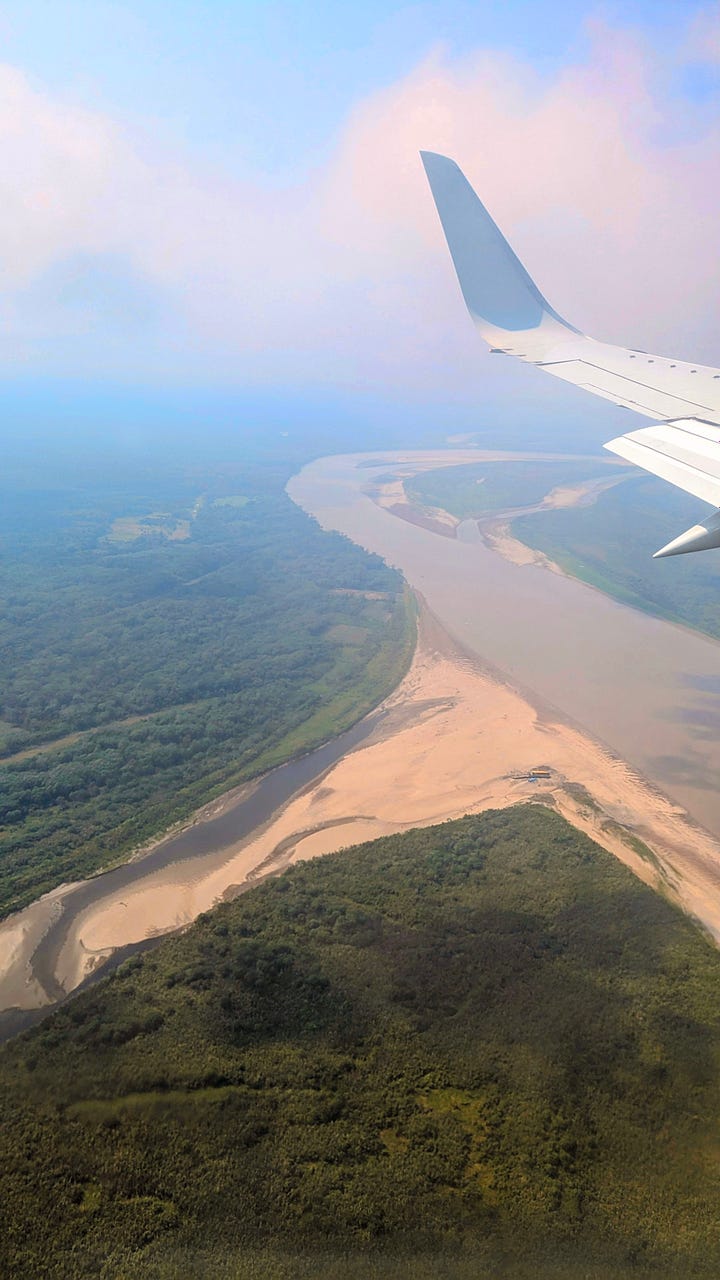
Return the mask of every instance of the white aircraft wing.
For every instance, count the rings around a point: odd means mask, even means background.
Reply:
[[[467,308],[480,333],[494,353],[509,355],[649,418],[658,424],[614,439],[604,447],[690,493],[717,509],[708,517],[655,554],[659,557],[720,546],[720,411],[720,370],[605,344],[588,337],[564,320],[546,301],[454,161],[433,152],[420,153]]]

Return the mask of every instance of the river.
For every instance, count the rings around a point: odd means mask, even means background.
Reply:
[[[514,685],[590,733],[664,790],[716,836],[720,829],[720,644],[691,630],[638,612],[578,581],[536,565],[514,565],[484,544],[472,521],[463,524],[456,539],[441,536],[383,510],[367,493],[378,476],[386,476],[401,458],[406,470],[410,454],[327,456],[308,465],[287,486],[291,497],[326,529],[338,530],[399,568],[411,586],[420,591],[439,620],[460,641]]]

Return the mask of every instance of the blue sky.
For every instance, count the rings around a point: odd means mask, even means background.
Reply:
[[[451,389],[459,422],[479,396],[500,407],[510,392],[532,400],[530,386],[492,368],[469,330],[415,160],[419,144],[452,150],[561,311],[571,308],[581,327],[611,326],[619,305],[608,284],[617,270],[625,331],[597,335],[712,361],[717,321],[715,264],[720,242],[713,228],[720,174],[720,16],[716,5],[637,0],[597,5],[521,0],[403,4],[288,3],[217,0],[29,0],[0,2],[0,165],[6,193],[0,216],[0,371],[6,380],[79,379],[143,385],[263,388],[284,399],[335,395],[446,403]],[[578,404],[559,390],[536,401],[571,415]],[[550,183],[537,168],[538,143],[547,153]]]
[[[455,55],[486,47],[518,53],[545,76],[585,51],[588,19],[636,31],[659,51],[671,55],[693,12],[706,12],[709,6],[681,0],[628,0],[622,3],[568,4],[566,0],[492,0],[392,5],[374,0],[356,6],[334,1],[277,3],[272,0],[146,0],[139,3],[109,3],[105,0],[25,0],[0,5],[3,59],[23,68],[38,82],[68,99],[112,113],[161,136],[170,144],[195,147],[236,171],[248,165],[270,174],[302,167],[326,155],[344,118],[359,98],[407,74],[435,45],[443,44]],[[674,92],[693,94],[693,77],[673,84]],[[704,72],[704,92],[716,76]]]

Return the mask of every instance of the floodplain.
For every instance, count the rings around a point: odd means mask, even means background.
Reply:
[[[652,692],[658,719],[663,719],[674,687],[689,693],[670,664],[677,645],[699,669],[693,697],[715,669],[720,675],[720,649],[715,642],[615,605],[586,587],[563,578],[537,556],[509,563],[496,528],[508,501],[519,499],[510,509],[549,512],[596,500],[628,480],[627,472],[598,458],[491,456],[479,463],[491,476],[482,489],[485,515],[478,528],[465,512],[413,505],[406,491],[451,483],[457,452],[323,459],[292,479],[290,492],[316,516],[399,564],[418,592],[421,637],[410,672],[355,737],[269,776],[271,807],[258,808],[252,788],[220,796],[195,815],[190,826],[149,846],[143,856],[99,879],[56,891],[0,925],[0,1007],[46,1008],[97,972],[110,957],[185,925],[216,902],[243,892],[293,861],[334,851],[351,843],[534,798],[539,795],[720,937],[720,848],[713,810],[690,806],[664,770],[635,757],[624,729]],[[598,679],[592,665],[603,648],[603,629],[598,624],[593,647],[576,647],[557,701],[538,695],[534,670],[507,670],[514,647],[527,663],[554,632],[553,608],[526,612],[560,581],[574,592],[565,601],[565,653],[589,599],[597,618],[614,621],[608,644],[632,646],[633,627],[660,627],[658,657],[666,663],[663,683],[642,679],[626,688],[615,724],[603,735],[581,713],[582,695]],[[488,586],[505,609],[488,631]],[[383,593],[335,586],[335,596],[376,598]],[[615,708],[617,682],[602,689],[598,706]],[[691,708],[685,742],[677,750],[694,749]],[[328,514],[327,497],[340,494],[340,505]],[[701,742],[709,753],[715,744],[707,735]]]

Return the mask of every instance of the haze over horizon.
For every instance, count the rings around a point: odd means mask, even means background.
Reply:
[[[513,423],[580,423],[605,438],[626,421],[619,412],[487,356],[465,315],[418,158],[420,148],[442,150],[459,162],[554,306],[594,337],[715,363],[720,235],[716,214],[720,149],[720,10],[716,4],[635,3],[565,7],[553,0],[537,4],[367,4],[359,14],[338,6],[218,2],[211,13],[196,0],[173,5],[28,1],[0,4],[0,157],[5,181],[0,233],[3,412],[7,424],[51,423],[62,431],[124,402],[126,417],[152,425],[189,416],[180,402],[186,387],[207,407],[206,389],[213,386],[217,418],[232,418],[240,405],[262,423],[441,417],[448,431],[472,429],[480,414]]]

